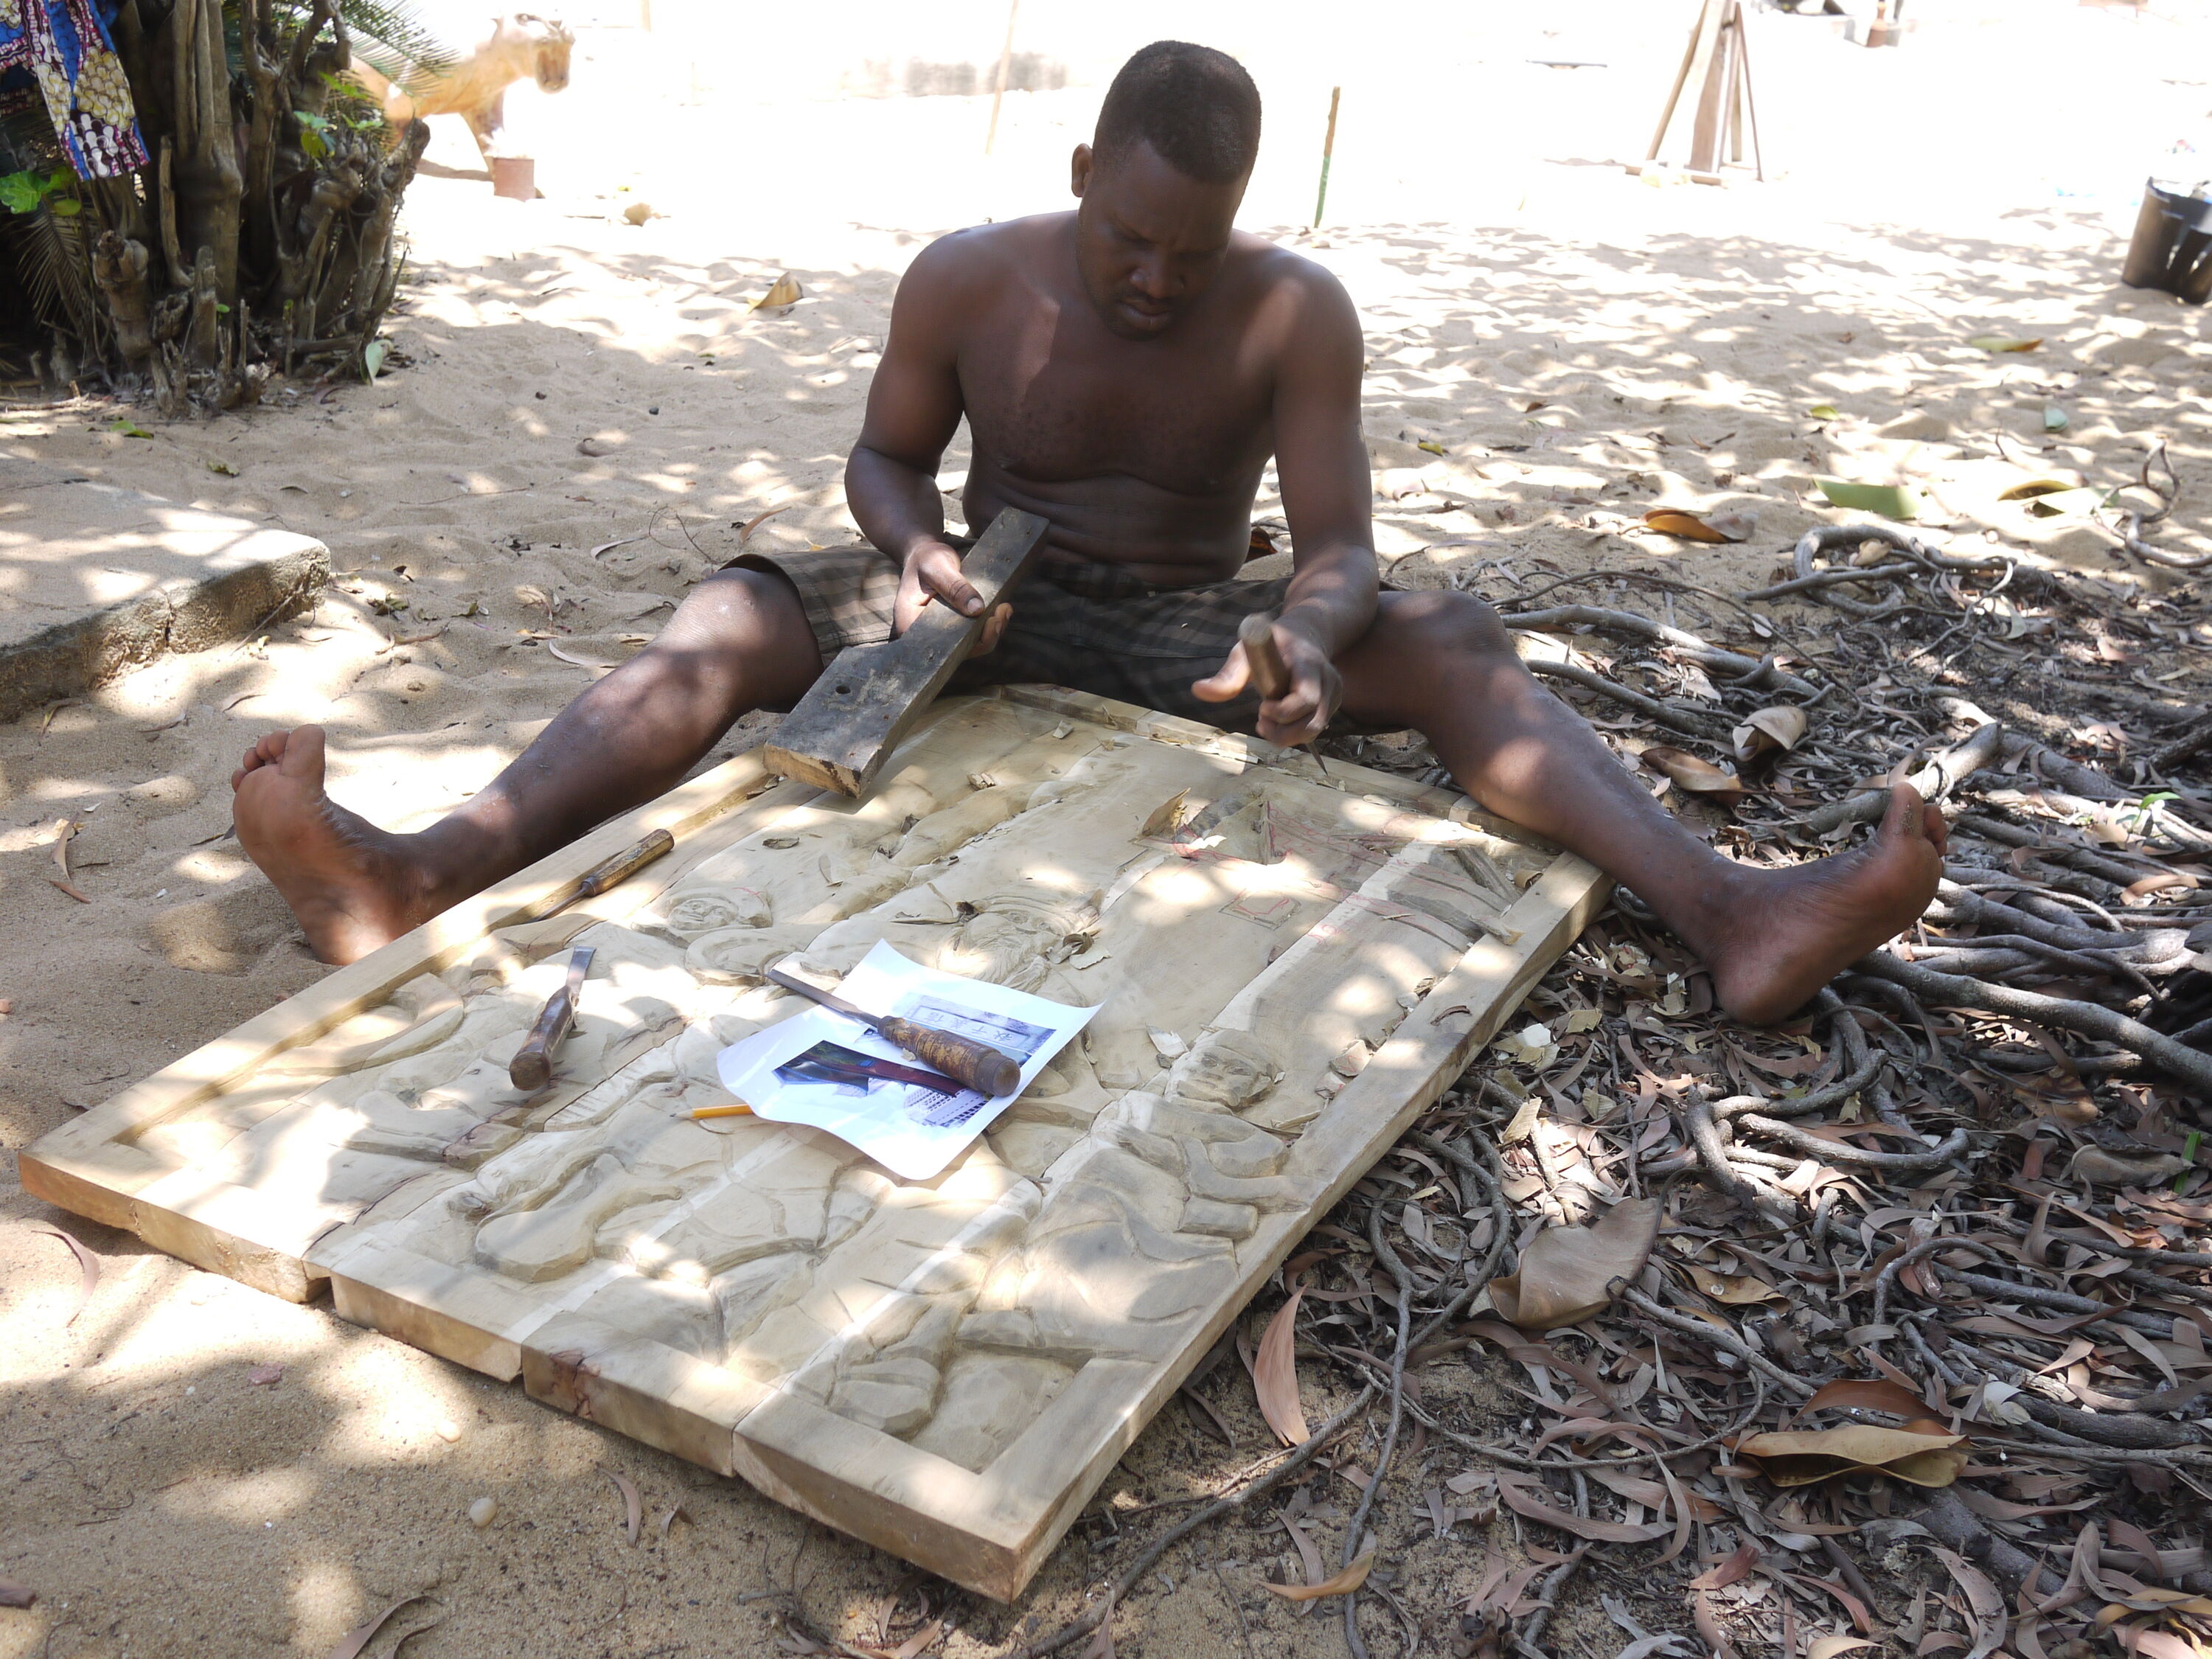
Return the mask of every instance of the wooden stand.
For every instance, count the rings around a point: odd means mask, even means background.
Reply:
[[[1727,182],[1720,170],[1724,161],[1740,167],[1744,161],[1744,137],[1748,127],[1755,177],[1765,181],[1741,0],[1701,0],[1701,11],[1644,163],[1630,165],[1628,171],[1638,173],[1656,164],[1685,89],[1694,82],[1698,89],[1687,174],[1697,182],[1717,185]]]

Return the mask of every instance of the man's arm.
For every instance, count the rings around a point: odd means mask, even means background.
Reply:
[[[1367,631],[1376,612],[1378,580],[1370,515],[1372,485],[1359,416],[1364,346],[1356,313],[1340,283],[1310,267],[1268,302],[1290,308],[1282,329],[1273,416],[1278,473],[1294,550],[1294,574],[1273,632],[1293,681],[1287,694],[1261,704],[1259,735],[1278,744],[1303,744],[1319,735],[1335,712],[1342,690],[1332,659]],[[1208,701],[1227,701],[1243,692],[1250,675],[1241,645],[1231,652],[1221,672],[1194,689]]]
[[[981,599],[960,573],[960,555],[945,540],[943,504],[935,480],[944,449],[957,430],[964,409],[957,374],[960,284],[977,252],[957,236],[941,240],[918,257],[897,287],[885,349],[872,383],[861,434],[849,458],[845,478],[848,505],[864,536],[903,567],[894,627],[902,633],[931,598],[943,599],[970,617],[981,611]],[[1004,627],[1004,606],[977,645],[988,650]]]

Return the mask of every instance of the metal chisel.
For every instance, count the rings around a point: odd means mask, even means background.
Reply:
[[[873,1015],[809,982],[771,968],[766,975],[771,981],[872,1027],[887,1041],[958,1083],[994,1097],[1012,1093],[1019,1085],[1021,1067],[1005,1053],[963,1036],[897,1017]]]
[[[553,1053],[569,1030],[575,1017],[580,990],[595,954],[593,946],[576,946],[572,952],[564,984],[549,998],[532,1030],[509,1065],[510,1080],[517,1089],[533,1094],[547,1087],[553,1077]]]

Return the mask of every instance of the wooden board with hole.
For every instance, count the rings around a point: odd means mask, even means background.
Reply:
[[[726,1475],[987,1595],[1015,1596],[1115,1461],[1298,1238],[1486,1042],[1604,897],[1595,870],[1485,817],[1461,796],[1069,691],[1023,687],[939,704],[860,803],[774,778],[750,756],[707,774],[283,1003],[39,1141],[21,1159],[27,1190],[272,1293],[303,1300],[329,1288],[339,1313]],[[742,1116],[694,1121],[693,1108],[728,1101],[714,1066],[720,1049],[800,1006],[760,976],[788,954],[817,977],[841,975],[879,939],[930,965],[1102,1009],[1081,1037],[939,1177],[903,1182],[821,1132]],[[598,952],[552,1087],[524,1097],[506,1067],[576,941]],[[671,830],[677,850],[611,893],[569,904],[582,872],[654,827]]]

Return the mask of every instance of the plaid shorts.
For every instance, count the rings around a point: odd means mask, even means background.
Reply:
[[[1216,672],[1237,641],[1237,629],[1245,616],[1281,608],[1290,579],[1227,580],[1182,587],[1151,585],[1113,566],[1042,556],[1009,599],[1013,615],[994,651],[969,659],[957,670],[949,689],[955,691],[1006,684],[1054,684],[1249,734],[1255,733],[1260,697],[1250,691],[1229,702],[1206,702],[1191,695],[1191,684]],[[890,640],[901,568],[892,558],[866,543],[793,553],[750,554],[731,562],[732,568],[774,570],[793,584],[826,665],[846,647]],[[948,536],[945,539],[965,550],[970,538]]]

